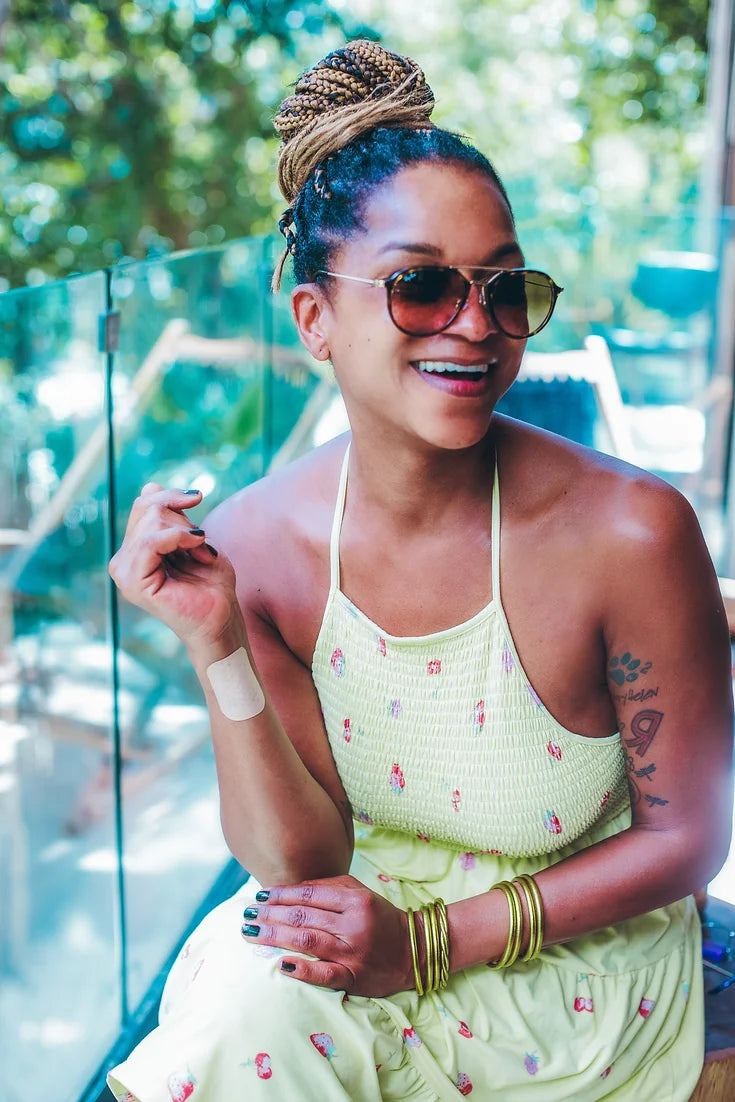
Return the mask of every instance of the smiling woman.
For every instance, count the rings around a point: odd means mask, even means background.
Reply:
[[[357,41],[330,55],[302,78],[275,120],[283,138],[279,176],[289,207],[281,223],[298,282],[291,299],[301,340],[318,360],[332,359],[352,431],[230,499],[193,530],[185,511],[199,499],[150,483],[143,488],[110,571],[125,596],[169,624],[185,643],[207,698],[218,770],[223,828],[232,851],[259,881],[211,913],[187,943],[166,984],[158,1027],[108,1079],[118,1100],[227,1102],[239,1098],[340,1102],[475,1097],[552,1102],[690,1098],[703,1062],[701,934],[691,893],[715,874],[728,850],[732,713],[728,632],[716,579],[691,509],[675,491],[646,473],[494,412],[518,372],[526,339],[549,321],[560,289],[549,276],[525,265],[506,194],[489,162],[463,140],[430,124],[431,93],[413,61]]]

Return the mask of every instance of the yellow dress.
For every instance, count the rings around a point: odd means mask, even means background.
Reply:
[[[481,966],[451,975],[447,989],[421,997],[410,991],[379,999],[351,996],[289,980],[278,971],[282,951],[242,940],[242,913],[260,886],[252,880],[206,918],[184,947],[166,982],[158,1026],[108,1078],[115,1098],[129,1102],[246,1102],[268,1099],[280,1102],[448,1102],[462,1096],[516,1102],[624,1102],[687,1102],[702,1070],[704,1039],[700,929],[692,897],[545,951],[537,960],[497,972]],[[466,623],[423,637],[393,637],[380,629],[349,601],[339,588],[339,536],[347,483],[347,455],[341,477],[331,541],[331,586],[312,666],[333,755],[355,815],[356,841],[351,873],[402,909],[441,897],[448,903],[485,892],[495,881],[540,870],[629,826],[631,819],[620,736],[589,739],[562,727],[544,707],[522,669],[500,601],[500,496],[496,470],[492,507],[492,601]]]

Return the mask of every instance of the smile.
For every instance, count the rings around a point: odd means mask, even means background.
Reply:
[[[421,373],[444,374],[458,374],[469,376],[485,375],[492,365],[488,363],[482,364],[462,364],[443,361],[418,361],[413,364]]]

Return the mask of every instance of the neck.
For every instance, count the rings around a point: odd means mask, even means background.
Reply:
[[[494,469],[495,438],[491,427],[485,438],[471,447],[457,450],[440,449],[417,443],[415,439],[396,440],[392,438],[389,446],[383,447],[373,436],[369,439],[359,432],[353,434],[350,458],[350,498],[362,509],[379,512],[385,522],[400,526],[404,532],[431,529],[451,516],[465,513],[468,508],[487,508]]]

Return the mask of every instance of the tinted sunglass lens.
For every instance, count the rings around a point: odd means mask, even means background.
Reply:
[[[390,289],[390,311],[395,324],[404,331],[413,335],[422,336],[438,333],[449,325],[460,309],[466,294],[467,284],[461,273],[442,267],[421,267],[406,270],[397,276]]]
[[[538,331],[548,319],[553,309],[555,298],[553,281],[544,273],[532,271],[520,272],[508,271],[490,283],[487,294],[492,303],[492,309],[498,324],[510,336],[525,337]]]

